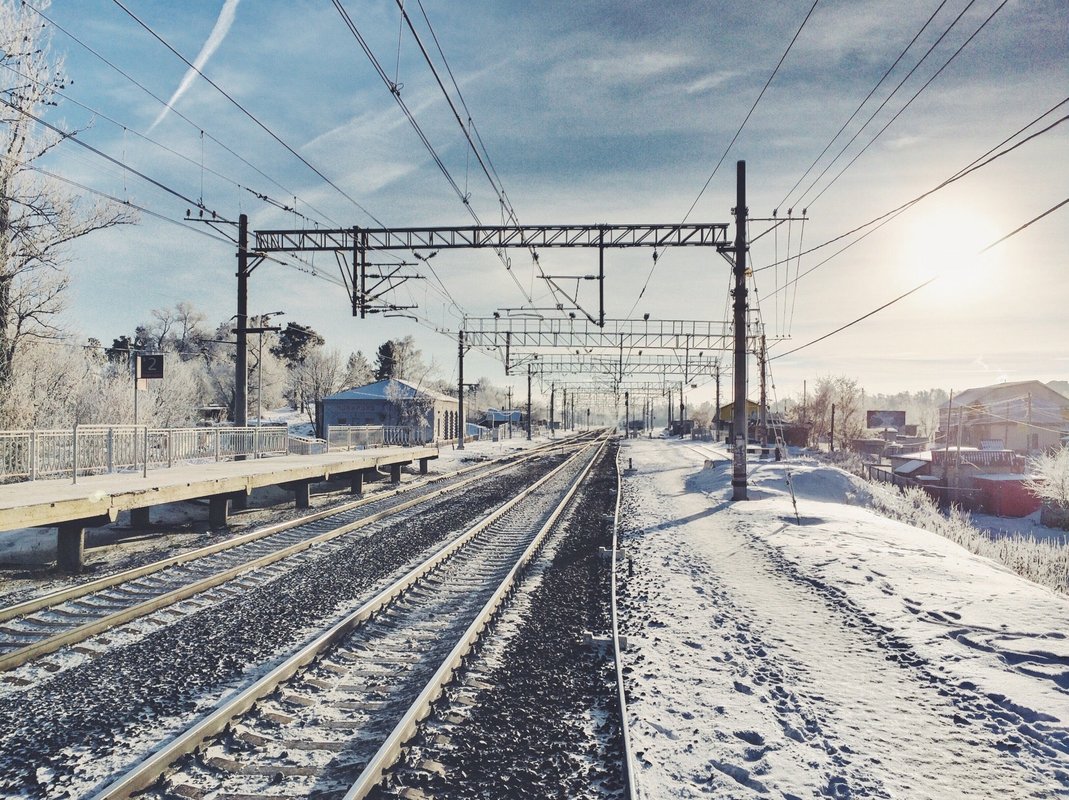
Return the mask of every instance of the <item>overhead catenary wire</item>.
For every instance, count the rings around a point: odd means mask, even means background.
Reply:
[[[781,208],[786,206],[791,195],[815,167],[846,129],[902,60],[946,4],[947,0],[942,0],[939,5],[873,87],[836,133],[831,138],[820,153],[785,195],[776,208]],[[888,101],[897,90],[897,86],[884,102]],[[921,60],[927,57],[927,53]]]
[[[386,227],[379,219],[302,155],[217,83],[206,75],[151,27],[135,14],[120,0],[112,1],[147,32],[177,57],[269,136],[354,206],[381,227]]]
[[[295,206],[298,199],[307,207],[321,218],[332,224],[337,224],[334,220],[246,159],[179,110],[172,108],[173,113],[241,163],[254,171],[263,178],[295,200],[294,207],[282,205],[278,207],[306,219],[305,215],[298,212]],[[22,0],[25,5],[54,28],[59,31],[161,105],[167,106],[167,102],[149,89],[142,83],[32,4],[26,0]],[[258,198],[273,205],[277,202],[264,194],[248,189]]]
[[[922,289],[932,283],[940,277],[941,273],[937,274],[884,304],[834,330],[804,344],[782,353],[775,355],[771,360],[782,358],[814,345],[859,323]],[[1069,197],[1050,208],[978,251],[977,256],[984,253],[1026,229],[1069,203]]]
[[[812,5],[752,105],[705,182],[683,217],[682,223],[686,223],[737,140],[775,77],[816,8],[820,0],[814,0]],[[652,264],[637,298],[627,315],[631,316],[642,299],[658,264],[658,258],[655,250]]]
[[[343,22],[368,59],[376,73],[390,92],[411,127],[452,190],[477,225],[483,224],[479,216],[471,204],[468,196],[460,187],[401,95],[401,86],[389,77],[350,15],[340,0],[332,0],[332,4],[338,12]],[[512,280],[528,302],[534,302],[513,273],[510,262],[504,251],[495,248],[495,252],[501,260]],[[459,308],[459,304],[451,297],[451,302]],[[420,49],[426,54],[425,47]]]
[[[463,119],[411,19],[405,10],[403,0],[396,0],[403,20],[407,25],[467,141],[470,152],[474,154],[497,198],[502,214],[503,224],[519,225],[520,221],[517,213],[509,198],[499,174],[493,164],[486,146],[476,128],[470,111],[421,0],[417,0],[422,16],[465,114]],[[557,290],[552,280],[547,279],[535,247],[529,247],[533,267],[545,281],[555,303],[561,303]],[[520,286],[529,302],[533,303],[533,290],[526,291]],[[511,262],[506,258],[506,267],[511,275]],[[573,300],[571,304],[581,311],[578,303]],[[519,285],[514,275],[513,280]],[[471,138],[474,132],[476,139]]]
[[[810,206],[814,203],[837,182],[840,177],[862,156],[899,117],[960,54],[1001,10],[1009,0],[1003,0],[980,25],[954,52],[939,68],[887,122],[843,168],[808,202]],[[813,188],[814,183],[802,196],[802,200]]]
[[[955,173],[932,188],[885,212],[832,238],[799,253],[799,256],[809,255],[863,230],[879,224],[917,204],[922,200],[998,160],[1037,138],[1050,132],[1060,125],[1069,120],[1069,115],[1064,116],[1001,151],[999,149],[1062,106],[1069,103],[1069,97],[1060,101],[998,144]],[[771,268],[775,264],[769,264],[753,270],[756,272]],[[804,273],[803,277],[813,271],[817,267],[812,267]]]

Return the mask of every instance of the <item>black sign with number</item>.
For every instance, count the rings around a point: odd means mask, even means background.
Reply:
[[[164,366],[163,363],[163,354],[143,354],[137,356],[137,377],[140,379],[162,379]]]

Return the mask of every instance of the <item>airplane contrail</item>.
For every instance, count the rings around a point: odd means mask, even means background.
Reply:
[[[194,61],[194,66],[187,71],[175,92],[149,128],[145,133],[150,133],[163,120],[174,105],[192,84],[194,80],[226,37],[236,14],[236,9],[240,0],[225,0],[224,5],[211,32]]]

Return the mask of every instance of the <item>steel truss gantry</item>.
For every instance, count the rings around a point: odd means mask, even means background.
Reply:
[[[254,249],[257,254],[334,251],[352,304],[352,314],[356,316],[391,307],[370,308],[366,283],[369,252],[463,249],[492,249],[501,254],[509,248],[525,248],[535,253],[542,248],[597,248],[599,252],[599,274],[590,277],[599,281],[599,312],[596,320],[580,308],[573,297],[568,300],[596,325],[604,324],[604,249],[633,248],[712,247],[729,259],[733,244],[728,241],[727,223],[675,223],[668,224],[511,225],[443,227],[303,229],[255,231]],[[351,253],[351,264],[345,260]]]
[[[729,323],[698,320],[651,320],[607,319],[602,326],[583,319],[565,319],[515,316],[511,317],[465,318],[463,326],[470,345],[487,348],[563,348],[571,351],[593,349],[664,350],[673,351],[688,348],[698,351],[718,351],[730,349],[732,339]]]
[[[516,356],[509,365],[509,369],[523,368],[530,364],[533,374],[545,377],[553,375],[575,375],[608,376],[618,380],[634,375],[646,375],[683,376],[687,379],[704,375],[714,376],[720,368],[720,359],[708,356],[691,355],[689,359],[663,354],[644,354],[640,356],[620,358],[610,353],[597,353],[573,355],[556,353],[528,353]]]

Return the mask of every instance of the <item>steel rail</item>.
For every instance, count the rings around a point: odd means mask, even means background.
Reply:
[[[512,590],[519,572],[526,566],[541,547],[545,539],[569,504],[595,463],[607,440],[603,438],[597,449],[532,541],[462,636],[460,640],[352,786],[342,800],[362,800],[378,785],[387,769],[400,757],[404,744],[417,733],[419,722],[430,714],[432,705],[440,696],[464,658],[468,654],[498,610],[507,594]]]
[[[13,651],[0,657],[0,672],[10,670],[53,652],[183,600],[230,581],[246,573],[285,559],[326,542],[461,489],[470,484],[486,477],[486,472],[466,478],[462,481],[416,497],[367,516],[237,565],[84,624]],[[342,513],[336,509],[310,516],[301,523]],[[495,468],[490,475],[516,464],[511,463]],[[286,527],[279,530],[295,527],[283,522]]]
[[[181,554],[56,591],[0,609],[0,622],[23,616],[122,583],[207,556],[333,515],[347,512],[384,499],[385,491],[380,491],[373,495],[262,528]],[[511,454],[459,469],[423,482],[393,488],[393,496],[427,487],[435,483],[454,479],[467,473],[484,469],[489,465],[502,464],[499,468],[488,471],[484,475],[492,475],[508,467],[543,454],[548,449],[559,444],[555,442],[528,449],[521,454]]]
[[[400,578],[234,697],[224,702],[185,732],[174,738],[136,766],[92,796],[91,800],[115,800],[128,797],[151,786],[177,759],[195,750],[208,739],[220,733],[237,718],[248,711],[260,700],[274,692],[277,687],[341,642],[348,634],[394,600],[477,536],[572,464],[575,459],[592,445],[588,445],[497,509],[491,512]]]
[[[611,585],[610,589],[611,605],[612,644],[615,666],[618,706],[620,716],[621,736],[623,747],[623,777],[626,790],[625,800],[638,800],[639,795],[628,723],[628,717],[623,675],[622,648],[619,632],[617,594],[617,576],[619,549],[619,530],[622,484],[620,465],[620,449],[615,458],[616,480],[616,499],[613,524],[611,568]]]

